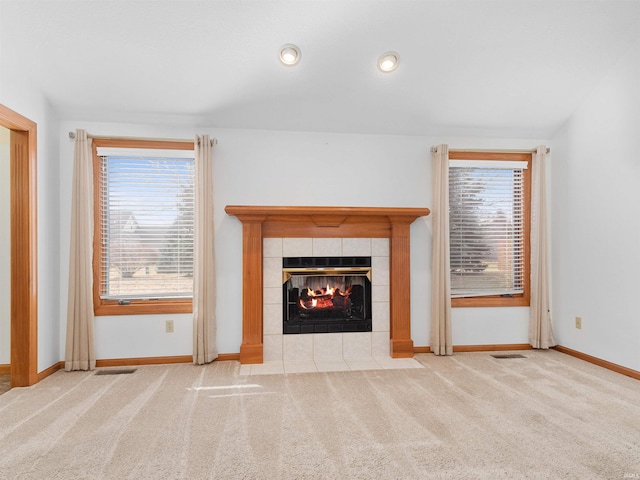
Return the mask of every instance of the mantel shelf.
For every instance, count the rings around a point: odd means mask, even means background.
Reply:
[[[260,223],[263,237],[367,237],[390,238],[392,226],[396,224],[410,224],[420,217],[429,215],[429,208],[350,207],[316,206],[247,206],[229,205],[224,209],[227,214],[235,216],[244,223]]]
[[[336,206],[260,206],[238,205],[229,205],[224,208],[227,214],[239,217],[244,216],[249,216],[306,217],[327,216],[350,217],[407,217],[407,221],[412,221],[419,217],[429,215],[431,211],[427,208],[395,207],[358,207]]]

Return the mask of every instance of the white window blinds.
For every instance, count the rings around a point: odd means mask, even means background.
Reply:
[[[193,281],[194,159],[193,151],[98,148],[98,155],[100,159],[100,195],[101,263],[100,298],[115,300],[188,298],[192,297]]]
[[[449,178],[451,298],[521,294],[524,290],[524,197],[523,172],[528,162],[450,160]]]

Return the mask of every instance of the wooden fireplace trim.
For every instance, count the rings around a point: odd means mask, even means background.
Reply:
[[[392,358],[409,358],[413,356],[413,344],[410,331],[410,226],[418,217],[430,215],[429,208],[341,207],[317,206],[313,207],[257,206],[227,205],[224,210],[228,215],[235,216],[243,223],[243,285],[242,342],[240,349],[240,361],[244,364],[263,363],[263,278],[262,271],[263,265],[262,248],[263,238],[390,238],[390,350]]]

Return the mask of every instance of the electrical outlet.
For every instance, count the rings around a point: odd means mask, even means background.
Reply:
[[[576,316],[575,319],[575,327],[578,329],[582,329],[582,317]]]
[[[174,320],[166,320],[165,325],[166,334],[167,333],[173,333],[174,331]]]

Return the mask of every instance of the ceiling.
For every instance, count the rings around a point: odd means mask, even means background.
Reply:
[[[209,127],[416,135],[512,135],[544,138],[554,133],[623,54],[640,39],[640,1],[538,0],[411,1],[341,0],[337,1],[303,0],[219,1],[163,0],[149,1],[91,0],[0,0],[0,55],[3,89],[11,72],[22,71],[45,94],[61,119],[158,123],[182,121]],[[296,67],[284,67],[278,60],[279,47],[288,42],[300,46],[302,60]],[[376,59],[389,49],[400,53],[400,64],[395,72],[385,74],[376,69]]]

